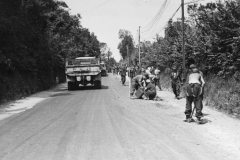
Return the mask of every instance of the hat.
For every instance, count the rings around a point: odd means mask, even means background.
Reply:
[[[190,69],[197,68],[197,66],[195,64],[191,64],[190,67]]]
[[[151,82],[150,79],[147,79],[146,82],[149,83]]]

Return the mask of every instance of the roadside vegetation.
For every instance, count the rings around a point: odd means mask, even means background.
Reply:
[[[25,96],[35,92],[47,89],[55,85],[58,77],[60,83],[61,82],[65,81],[65,73],[64,62],[66,58],[86,55],[93,56],[100,56],[100,44],[93,32],[91,34],[88,29],[83,27],[80,22],[81,18],[79,14],[75,15],[71,15],[67,6],[64,2],[56,0],[0,0],[0,81],[0,102]]]
[[[204,77],[207,83],[206,83],[204,96],[207,104],[217,109],[225,111],[232,114],[240,114],[240,57],[240,0],[230,0],[228,1],[219,1],[208,3],[205,5],[200,5],[194,4],[188,6],[188,12],[189,16],[185,22],[185,29],[184,31],[185,35],[186,69],[193,63],[197,64],[200,70],[204,73]],[[163,72],[162,79],[161,80],[163,85],[168,88],[170,87],[170,79],[168,75],[173,65],[177,66],[181,73],[182,59],[182,34],[181,19],[174,21],[170,19],[165,29],[165,36],[163,37],[156,35],[155,42],[146,41],[141,43],[141,61],[143,66],[159,66]],[[138,62],[138,52],[137,47],[133,51],[131,57],[132,62]],[[182,74],[183,78],[186,76]]]

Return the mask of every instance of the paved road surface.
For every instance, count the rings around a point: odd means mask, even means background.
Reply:
[[[104,89],[98,90],[90,89],[74,91],[67,91],[65,87],[57,89],[56,93],[46,100],[38,104],[33,108],[22,113],[0,121],[0,160],[83,160],[87,159],[94,160],[139,160],[143,159],[150,160],[205,160],[240,159],[235,151],[224,150],[226,146],[220,147],[215,143],[215,139],[201,132],[202,127],[195,124],[187,124],[182,121],[184,117],[182,109],[163,103],[157,103],[141,100],[132,100],[127,98],[128,92],[128,86],[121,86],[119,80],[109,74],[109,77],[103,77],[102,88]]]

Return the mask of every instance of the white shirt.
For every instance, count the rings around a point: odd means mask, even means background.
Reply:
[[[201,74],[199,73],[191,73],[189,76],[189,82],[188,83],[190,84],[194,84],[195,83],[204,85],[205,83],[205,82]]]

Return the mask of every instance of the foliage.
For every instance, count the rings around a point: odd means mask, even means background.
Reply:
[[[188,12],[190,16],[185,22],[185,28],[184,32],[185,40],[185,50],[186,62],[187,67],[192,63],[197,63],[200,68],[206,73],[210,73],[225,77],[233,75],[240,70],[240,8],[239,10],[240,5],[239,1],[232,0],[230,1],[219,1],[215,3],[212,2],[205,5],[198,5],[196,4],[188,6]],[[150,44],[146,42],[143,43],[142,48],[143,53],[141,57],[143,62],[147,65],[157,65],[166,68],[171,68],[172,64],[182,65],[182,29],[180,20],[174,21],[170,20],[165,30],[165,37],[156,37],[157,41]],[[158,61],[155,59],[158,58]]]
[[[80,24],[81,15],[70,15],[67,6],[64,2],[56,0],[7,0],[9,1],[0,0],[0,37],[1,35],[0,44],[0,101],[4,99],[14,98],[21,95],[25,95],[48,88],[55,84],[56,77],[60,77],[60,82],[63,82],[65,78],[64,71],[64,59],[70,57],[83,56],[87,54],[94,56],[100,56],[100,46],[99,42],[94,34],[89,32],[87,28],[83,28]]]
[[[239,105],[240,101],[239,84],[240,76],[239,72],[240,68],[240,0],[221,1],[221,0],[214,3],[213,2],[202,5],[193,4],[188,6],[188,12],[190,17],[186,19],[185,24],[184,36],[185,38],[185,45],[186,67],[188,68],[191,63],[196,63],[203,72],[206,79],[205,95],[207,100],[207,104],[214,105],[217,109],[240,114],[240,110]],[[167,27],[165,29],[165,37],[160,37],[157,35],[155,42],[144,42],[141,46],[141,60],[145,66],[152,65],[159,66],[163,69],[169,70],[173,65],[182,66],[182,28],[180,19],[175,21],[169,20]],[[170,80],[168,76],[164,75],[162,78],[162,82],[166,87],[170,87]]]
[[[121,55],[124,60],[129,57],[130,57],[133,52],[134,49],[133,38],[130,32],[126,30],[120,29],[119,32],[119,39],[121,40],[118,46],[119,52],[120,50]],[[128,48],[128,54],[127,51],[127,46]]]

